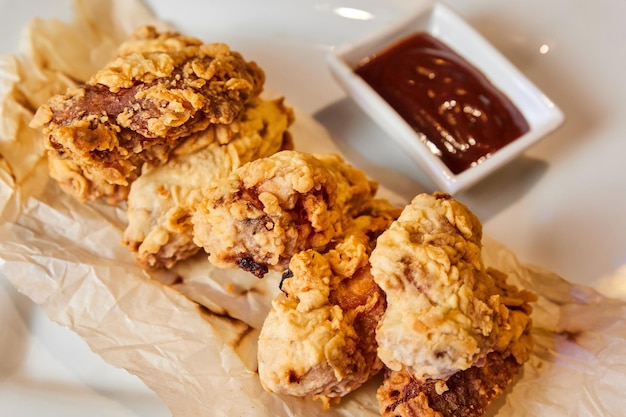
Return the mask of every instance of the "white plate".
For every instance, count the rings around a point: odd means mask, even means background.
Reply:
[[[563,114],[556,105],[466,22],[444,4],[433,1],[423,1],[417,9],[397,25],[336,48],[327,56],[331,72],[353,100],[397,142],[431,178],[440,190],[454,194],[473,185],[517,157],[563,123]],[[354,72],[363,60],[374,55],[417,32],[424,32],[443,42],[481,72],[496,88],[507,96],[528,122],[529,131],[497,151],[481,163],[456,174],[425,144],[418,134],[372,87]]]
[[[515,250],[523,261],[546,267],[573,281],[603,288],[614,296],[624,295],[624,281],[610,280],[626,262],[626,140],[626,118],[622,116],[626,87],[622,73],[626,63],[626,27],[621,22],[626,14],[626,1],[570,2],[566,0],[513,2],[493,0],[450,0],[445,3],[451,6],[564,110],[568,121],[547,139],[493,177],[459,196],[484,220],[486,233]],[[297,106],[314,115],[331,130],[348,156],[388,187],[407,196],[434,187],[403,151],[346,98],[327,70],[325,56],[331,48],[380,29],[415,7],[415,1],[385,0],[334,0],[329,2],[278,0],[267,2],[243,0],[225,2],[149,0],[158,14],[188,33],[209,40],[222,40],[256,60],[268,71],[268,86],[286,95]],[[31,416],[85,416],[85,411],[100,416],[166,416],[169,412],[136,379],[103,363],[74,335],[48,322],[36,308],[5,286],[0,287],[0,351],[14,354],[0,359],[0,415]],[[0,53],[16,52],[19,32],[31,15],[69,17],[70,0],[32,0],[28,2],[0,1]],[[352,13],[366,20],[346,18],[351,10],[338,7],[357,7],[365,13]]]

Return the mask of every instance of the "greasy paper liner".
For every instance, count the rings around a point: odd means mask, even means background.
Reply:
[[[34,110],[53,93],[61,92],[75,80],[85,79],[108,60],[117,44],[138,25],[149,23],[166,28],[139,1],[75,1],[76,20],[70,23],[47,20],[35,20],[25,32],[21,55],[0,60],[0,274],[45,311],[51,320],[76,332],[107,362],[135,374],[164,400],[174,416],[379,416],[374,393],[381,381],[378,376],[326,412],[319,402],[271,394],[262,390],[256,370],[256,344],[258,332],[278,287],[279,275],[271,274],[260,280],[245,272],[220,270],[211,266],[203,253],[176,266],[171,272],[151,277],[137,265],[131,253],[120,244],[126,220],[124,208],[94,203],[81,204],[62,192],[56,183],[49,179],[40,133],[27,128]],[[626,304],[604,297],[592,289],[571,284],[552,273],[520,263],[508,249],[486,237],[483,252],[485,263],[509,274],[509,282],[539,294],[533,313],[535,347],[532,357],[506,395],[495,403],[487,415],[506,416],[619,416],[626,408],[626,398],[621,391],[626,385]],[[339,152],[326,131],[307,115],[296,110],[296,121],[291,130],[297,149],[310,152]],[[398,204],[402,200],[387,193]]]

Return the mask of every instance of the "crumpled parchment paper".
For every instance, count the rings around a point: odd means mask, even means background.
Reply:
[[[379,416],[374,393],[381,380],[376,378],[344,399],[340,405],[324,412],[318,402],[265,393],[256,374],[256,338],[273,296],[277,293],[279,277],[274,274],[260,280],[240,271],[221,271],[210,266],[202,253],[166,274],[151,277],[136,264],[130,252],[119,244],[126,223],[124,209],[97,204],[81,204],[62,192],[55,182],[49,179],[40,133],[27,127],[35,109],[51,95],[62,91],[75,80],[83,80],[107,61],[116,45],[138,25],[150,23],[165,28],[138,0],[81,1],[74,1],[76,16],[72,23],[38,19],[25,31],[22,54],[0,59],[0,274],[45,311],[53,321],[76,332],[107,362],[135,374],[164,400],[174,416]],[[622,391],[626,384],[626,303],[604,297],[591,289],[574,285],[547,271],[521,264],[508,249],[486,237],[483,254],[486,263],[508,273],[511,283],[534,291],[540,296],[533,313],[535,345],[533,356],[509,392],[491,408],[489,416],[621,416],[626,408],[626,397]],[[296,122],[292,130],[297,149],[318,152],[338,152],[327,132],[310,117],[296,110]]]

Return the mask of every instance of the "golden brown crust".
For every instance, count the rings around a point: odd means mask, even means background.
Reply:
[[[377,332],[380,357],[387,366],[384,382],[376,393],[382,417],[477,417],[483,415],[490,403],[505,390],[528,359],[532,349],[530,303],[536,299],[535,295],[507,284],[507,274],[483,266],[481,251],[481,224],[468,208],[446,194],[418,195],[403,211],[399,218],[380,237],[370,259],[375,280],[385,292],[388,306]]]
[[[506,390],[520,370],[522,366],[513,356],[492,351],[486,358],[484,366],[474,366],[466,370],[458,372],[445,381],[441,380],[417,381],[404,369],[397,371],[386,370],[383,384],[377,391],[377,398],[382,417],[479,417],[483,415],[491,403]]]
[[[505,349],[509,343],[514,343],[530,323],[527,313],[510,310],[507,305],[511,297],[523,304],[527,303],[527,294],[518,292],[505,294],[503,288],[505,277],[491,273],[484,268],[481,255],[481,224],[473,213],[464,205],[445,194],[421,195],[416,197],[405,209],[397,221],[379,238],[370,260],[374,277],[387,296],[388,308],[378,330],[379,356],[390,369],[399,370],[404,366],[417,380],[444,379],[458,371],[466,369],[480,361],[494,349]]]
[[[338,155],[312,155],[295,151],[281,151],[269,157],[254,161],[243,166],[207,190],[204,198],[192,219],[196,243],[205,249],[211,262],[220,267],[231,268],[241,268],[262,277],[269,268],[284,271],[293,255],[305,249],[324,251],[331,241],[344,233],[347,221],[359,212],[365,204],[371,201],[376,190],[376,184],[368,180],[363,172],[348,165]]]
[[[70,159],[62,159],[54,157],[48,157],[48,164],[50,177],[56,180],[63,191],[73,196],[81,202],[98,199],[113,205],[125,200],[128,197],[129,187],[125,185],[113,184],[106,181],[100,176],[94,174],[90,171],[84,170],[80,164]],[[133,181],[136,176],[132,175],[128,181]]]
[[[144,163],[157,166],[165,162],[174,148],[187,136],[206,129],[210,124],[230,124],[237,118],[246,103],[261,92],[265,73],[255,64],[244,60],[239,53],[231,51],[225,44],[203,44],[198,40],[170,32],[160,34],[151,28],[143,28],[127,43],[120,46],[120,55],[99,71],[87,82],[51,99],[37,111],[31,125],[43,130],[50,159],[71,161],[73,172],[93,181],[126,187],[137,178]],[[97,198],[100,193],[80,192],[75,194],[81,200]],[[67,183],[67,176],[60,176],[59,181]]]

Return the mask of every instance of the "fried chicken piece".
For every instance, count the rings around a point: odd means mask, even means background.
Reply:
[[[375,281],[385,291],[388,306],[376,332],[380,357],[387,367],[384,382],[377,393],[381,414],[385,417],[414,417],[481,416],[494,398],[501,394],[527,360],[532,349],[530,303],[536,299],[536,295],[507,284],[507,274],[484,267],[481,255],[482,224],[468,208],[447,194],[417,195],[399,217],[379,238],[370,260]]]
[[[509,308],[511,296],[502,291],[502,277],[484,268],[481,255],[482,224],[468,208],[447,194],[437,193],[433,195],[423,194],[416,196],[390,228],[380,236],[370,259],[374,279],[386,294],[388,306],[377,333],[380,357],[387,367],[398,372],[404,367],[418,382],[430,379],[445,379],[457,372],[483,362],[489,353],[519,338],[530,324],[530,318],[525,310]],[[524,303],[532,298],[532,293],[514,292],[515,298]]]
[[[281,151],[269,157],[256,160],[241,167],[206,191],[203,200],[192,217],[195,243],[204,248],[213,264],[223,268],[241,268],[261,277],[271,268],[283,272],[293,255],[307,249],[323,252],[334,238],[341,236],[345,232],[346,222],[360,211],[366,203],[371,202],[378,185],[368,180],[364,172],[348,165],[337,155],[312,155],[295,151]]]
[[[127,211],[128,225],[124,233],[124,244],[134,252],[137,260],[144,268],[170,268],[178,261],[193,255],[200,249],[193,241],[193,229],[190,219],[195,207],[202,198],[201,190],[210,186],[216,179],[224,177],[237,168],[250,161],[271,155],[289,145],[288,127],[293,123],[293,111],[284,105],[283,99],[267,101],[255,97],[246,107],[241,117],[230,125],[212,125],[197,137],[183,143],[182,147],[175,150],[174,155],[165,165],[147,170],[130,186]]]
[[[498,271],[489,269],[488,273],[493,276],[500,298],[510,312],[507,318],[508,323],[493,349],[484,359],[467,369],[456,372],[446,379],[416,380],[404,367],[397,371],[386,369],[383,383],[376,392],[382,417],[478,417],[483,415],[491,403],[507,389],[530,356],[533,345],[531,334],[530,302],[535,300],[534,295],[506,284],[506,275]]]
[[[399,215],[399,210],[382,201],[377,201],[377,209],[354,219],[343,238],[326,253],[308,250],[293,255],[281,287],[283,293],[273,300],[271,309],[263,325],[258,342],[258,369],[261,382],[266,391],[297,396],[312,396],[321,400],[328,405],[332,399],[341,398],[361,385],[382,369],[382,362],[378,359],[375,332],[379,320],[385,309],[385,296],[371,277],[368,259],[377,237]]]
[[[199,40],[171,32],[158,33],[150,26],[137,31],[127,43],[120,46],[119,55],[85,83],[53,97],[37,111],[30,126],[43,129],[49,157],[56,168],[51,173],[64,189],[82,201],[102,198],[111,203],[115,203],[124,198],[128,185],[137,178],[144,163],[157,166],[167,161],[172,150],[187,136],[205,130],[210,124],[230,124],[237,118],[247,102],[261,92],[264,81],[264,72],[254,63],[245,61],[239,53],[232,51],[224,43],[202,44]]]

